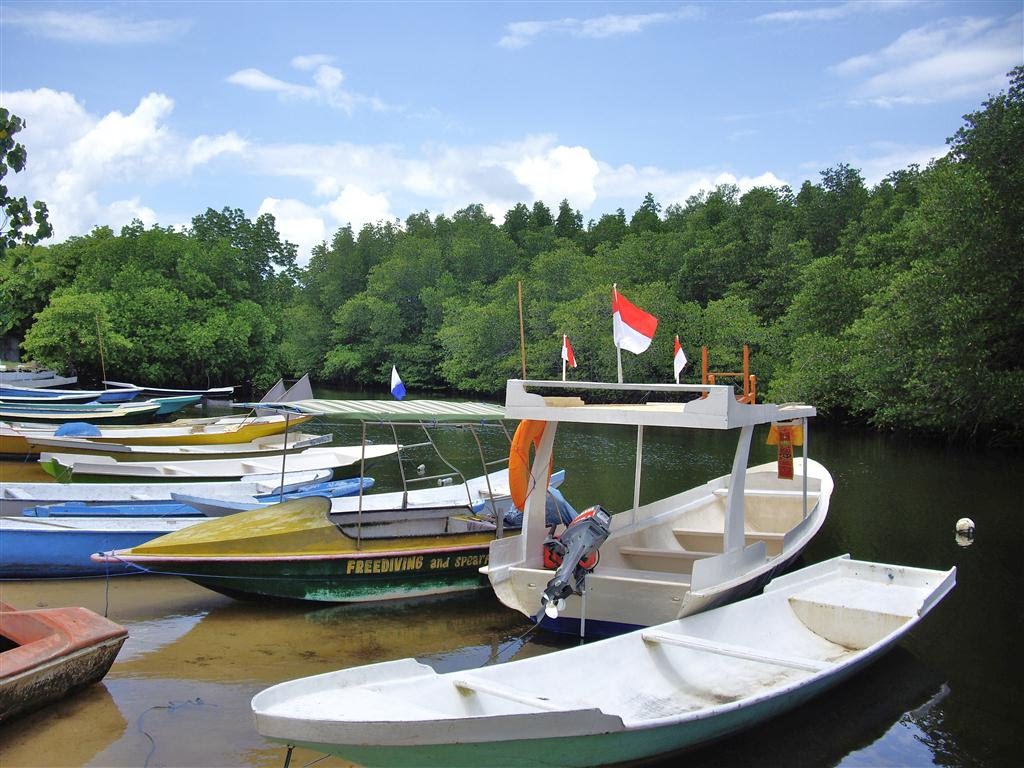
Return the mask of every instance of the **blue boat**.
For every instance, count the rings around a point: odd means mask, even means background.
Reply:
[[[18,387],[5,384],[0,386],[0,399],[19,397],[30,397],[53,398],[66,395],[79,396],[89,396],[90,400],[103,403],[112,403],[127,402],[132,400],[144,391],[139,387],[123,387],[101,390],[76,390],[34,387]]]
[[[132,548],[150,540],[209,519],[197,509],[178,502],[163,501],[143,504],[90,505],[80,502],[34,507],[17,516],[0,517],[0,579],[31,579],[113,575],[141,573],[141,568],[125,563],[94,563],[89,557],[96,552]],[[360,480],[354,478],[317,484],[283,496],[283,500],[312,495],[352,495],[359,492]],[[275,502],[279,497],[275,494],[260,494],[265,502]],[[363,478],[363,489],[372,488],[373,478]],[[185,508],[188,512],[182,514],[169,512],[174,507]]]
[[[190,406],[199,403],[202,399],[202,395],[178,395],[180,396],[157,397],[141,402],[155,403],[159,404],[159,408],[154,415],[158,417],[171,414]]]
[[[118,504],[92,504],[81,501],[73,501],[60,504],[42,505],[25,509],[21,515],[31,517],[81,517],[104,518],[129,517],[206,517],[205,513],[185,503],[174,501],[160,501]]]
[[[211,514],[209,510],[190,504],[183,495],[181,499],[142,501],[133,501],[122,503],[93,503],[82,501],[70,501],[62,503],[38,505],[24,509],[21,515],[32,517],[80,517],[103,518],[130,517],[171,517],[216,516],[225,512]],[[226,505],[234,503],[239,504],[238,510],[247,509],[293,499],[311,496],[340,497],[358,494],[361,485],[364,491],[370,490],[374,484],[373,478],[365,477],[361,484],[358,478],[313,483],[300,489],[282,493],[264,493],[253,495],[247,502],[226,500],[220,502]]]
[[[90,558],[92,553],[116,547],[134,547],[155,538],[207,520],[204,516],[178,517],[58,517],[0,517],[0,578],[42,579],[141,573],[139,568],[126,564],[93,562]]]

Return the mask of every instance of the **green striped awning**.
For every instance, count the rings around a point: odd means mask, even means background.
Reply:
[[[351,400],[307,399],[292,402],[270,403],[245,403],[245,407],[287,411],[315,415],[336,417],[359,421],[463,422],[496,421],[505,418],[504,406],[486,403],[431,400]]]

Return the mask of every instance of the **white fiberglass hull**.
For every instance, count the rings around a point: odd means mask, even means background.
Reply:
[[[581,619],[587,637],[607,636],[674,620],[749,596],[796,558],[826,520],[833,480],[822,464],[808,459],[808,502],[805,516],[802,492],[803,459],[796,459],[794,480],[778,480],[774,462],[747,469],[745,500],[745,546],[736,552],[722,553],[729,475],[677,495],[612,516],[612,533],[601,547],[599,564],[586,580],[586,597],[570,596],[556,618],[542,617],[543,628],[579,635]],[[500,602],[532,618],[542,609],[541,595],[555,572],[542,566],[540,552],[524,552],[518,536],[492,542],[489,566],[485,570]]]
[[[536,657],[468,671],[439,674],[411,659],[359,667],[279,684],[258,694],[252,702],[258,732],[273,740],[338,755],[363,765],[530,766],[595,766],[649,759],[739,731],[797,706],[847,678],[896,643],[955,585],[955,573],[852,561],[843,556],[776,579],[761,596],[648,629]]]

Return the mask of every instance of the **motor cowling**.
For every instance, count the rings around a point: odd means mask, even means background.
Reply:
[[[583,580],[597,565],[600,547],[610,534],[610,514],[599,504],[585,510],[574,519],[559,536],[550,535],[544,542],[543,558],[545,567],[557,569],[555,575],[548,583],[541,597],[541,609],[550,616],[561,608],[560,603],[573,594],[581,594]]]

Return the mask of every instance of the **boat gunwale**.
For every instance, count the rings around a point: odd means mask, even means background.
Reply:
[[[117,550],[105,553],[96,553],[92,556],[96,562],[112,562],[122,563],[147,562],[250,562],[305,561],[330,560],[365,559],[387,557],[407,557],[422,554],[441,554],[472,550],[486,550],[490,543],[489,539],[479,544],[469,544],[402,550],[376,550],[345,553],[325,553],[306,555],[223,555],[137,555],[119,556]],[[491,532],[469,532],[452,535],[478,535]]]

